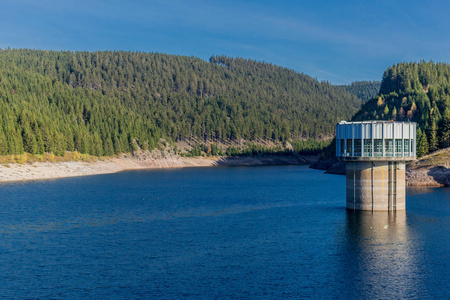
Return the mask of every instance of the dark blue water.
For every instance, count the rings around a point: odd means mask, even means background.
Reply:
[[[345,210],[345,176],[326,175],[319,171],[296,166],[266,167],[203,168],[125,172],[116,174],[0,185],[0,298],[35,298],[245,298],[378,298],[445,299],[450,297],[450,233],[450,188],[408,190],[407,211],[395,214],[379,213],[350,213]]]

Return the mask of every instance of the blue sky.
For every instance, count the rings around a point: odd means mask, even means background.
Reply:
[[[243,57],[274,63],[309,75],[320,80],[327,80],[334,84],[345,84],[360,80],[381,80],[384,69],[399,62],[427,60],[450,62],[450,1],[304,1],[226,0],[222,1],[182,0],[119,1],[115,0],[58,0],[2,0],[0,4],[0,48],[25,48],[55,50],[126,50],[164,53],[199,57],[206,60],[213,54],[223,54],[234,57]]]

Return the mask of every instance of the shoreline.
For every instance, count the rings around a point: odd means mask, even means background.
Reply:
[[[133,154],[124,154],[118,157],[107,158],[90,162],[78,161],[56,162],[36,162],[32,163],[0,165],[0,183],[53,179],[93,175],[110,174],[128,170],[159,169],[165,169],[191,167],[243,166],[274,165],[308,165],[317,159],[316,157],[303,156],[297,155],[289,156],[269,155],[246,157],[183,157],[176,155],[165,153],[153,153],[140,152]]]
[[[106,174],[111,174],[123,171],[136,170],[168,169],[190,167],[246,166],[281,165],[308,165],[312,168],[325,170],[330,174],[345,174],[345,165],[339,164],[325,164],[318,160],[318,156],[284,155],[271,155],[228,157],[183,157],[162,151],[140,151],[132,154],[123,154],[118,157],[104,158],[89,162],[81,161],[49,162],[39,162],[19,164],[17,163],[4,165],[0,163],[0,183],[17,182],[33,180],[43,180]],[[442,187],[450,185],[450,169],[448,164],[424,164],[420,160],[407,165],[406,176],[406,185],[412,187]]]

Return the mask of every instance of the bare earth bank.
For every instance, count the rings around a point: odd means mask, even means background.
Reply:
[[[126,170],[172,168],[193,167],[228,166],[273,165],[300,165],[309,164],[316,159],[315,157],[299,156],[300,155],[287,156],[269,155],[250,157],[194,157],[196,158],[183,157],[165,152],[155,150],[151,153],[142,151],[137,153],[121,155],[121,156],[92,162],[74,161],[51,163],[53,162],[38,162],[31,164],[18,164],[0,165],[0,182],[58,178],[114,173]]]
[[[407,164],[406,175],[407,186],[433,186],[437,187],[442,186],[450,186],[450,148],[446,148],[432,153],[417,160]]]

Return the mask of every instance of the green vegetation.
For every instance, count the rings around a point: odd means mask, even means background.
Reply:
[[[408,121],[417,122],[420,129],[417,134],[417,153],[419,157],[432,151],[450,146],[450,65],[423,61],[419,63],[401,63],[388,68],[384,73],[379,95],[366,103],[358,113],[354,116],[352,120],[366,120],[370,119]]]
[[[217,140],[221,141],[243,139],[250,141],[258,139],[269,139],[283,143],[290,140],[302,151],[315,152],[322,142],[310,142],[334,134],[334,126],[337,121],[350,118],[360,106],[360,100],[343,89],[281,67],[257,61],[221,56],[212,56],[209,63],[197,58],[151,53],[127,52],[64,52],[15,49],[0,50],[0,155],[19,155],[25,152],[37,155],[48,153],[63,156],[67,150],[97,156],[108,156],[143,149],[154,149],[161,138],[172,142],[194,137],[202,141]],[[260,153],[264,151],[256,146],[244,151]],[[296,141],[309,138],[308,147]],[[211,145],[210,153],[222,153]],[[202,152],[196,150],[191,151],[192,156]]]
[[[380,89],[381,83],[380,81],[358,81],[354,82],[349,85],[345,85],[339,86],[344,89],[350,93],[361,99],[363,103],[374,98],[378,94]]]
[[[185,153],[182,153],[183,156],[188,157],[194,157],[203,155],[210,156],[222,156],[224,155],[224,151],[218,147],[216,143],[211,143],[207,145],[203,143],[199,144],[194,145],[191,150]]]
[[[318,154],[323,150],[329,147],[333,140],[331,139],[326,140],[322,140],[322,141],[309,138],[310,139],[304,140],[298,140],[293,142],[292,145],[295,151],[303,155],[314,155]]]
[[[252,143],[249,143],[242,148],[234,147],[228,147],[226,153],[227,156],[247,156],[268,155],[266,154],[275,155],[281,155],[292,154],[292,151],[287,150],[282,148],[281,146],[273,147],[267,147],[263,145],[260,145]]]
[[[220,145],[220,146],[215,143],[197,143],[188,151],[181,154],[188,157],[203,156],[246,156],[269,155],[291,155],[295,152],[302,155],[318,155],[323,149],[328,147],[332,141],[331,139],[319,140],[309,138],[305,140],[299,140],[293,141],[291,145],[289,142],[281,143],[274,143],[273,141],[267,144],[264,144],[260,142],[254,142],[246,141],[241,144],[238,142],[226,146]]]
[[[82,154],[76,151],[72,152],[67,152],[62,156],[55,156],[53,153],[35,154],[26,153],[17,155],[0,155],[0,164],[7,165],[11,163],[15,163],[22,164],[26,163],[43,162],[54,162],[77,161],[82,161],[89,162],[98,159],[98,157],[93,156],[86,154]]]

